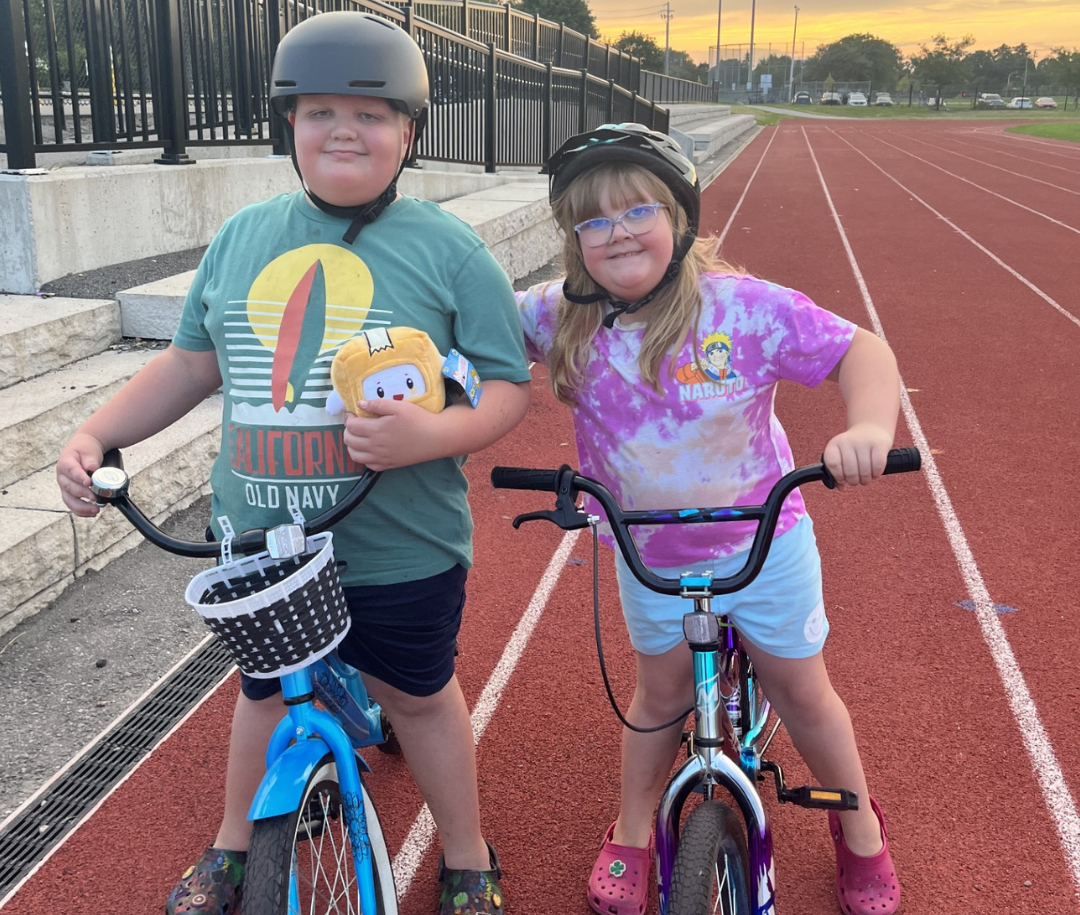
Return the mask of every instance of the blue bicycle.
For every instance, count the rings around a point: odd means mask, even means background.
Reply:
[[[295,509],[293,523],[231,535],[227,528],[224,541],[195,542],[175,539],[158,528],[128,497],[129,481],[118,450],[107,453],[103,466],[93,474],[91,488],[100,503],[115,505],[146,539],[175,555],[221,558],[219,564],[193,578],[186,595],[240,667],[253,677],[280,677],[286,713],[266,748],[266,772],[248,814],[254,825],[244,880],[243,911],[248,915],[397,915],[398,906],[391,861],[376,809],[363,779],[371,770],[358,751],[364,747],[381,745],[390,735],[379,706],[368,696],[359,673],[339,659],[333,649],[350,627],[328,530],[368,495],[380,474],[366,470],[344,501],[307,523]]]
[[[832,489],[836,482],[822,463],[791,471],[775,483],[763,505],[624,512],[606,486],[563,465],[558,471],[495,467],[491,482],[498,488],[556,492],[556,510],[522,514],[513,521],[515,529],[528,520],[548,520],[568,531],[598,524],[600,517],[583,512],[576,503],[579,492],[593,497],[604,512],[617,545],[636,578],[652,591],[693,600],[693,610],[684,616],[682,633],[693,655],[695,706],[671,722],[649,730],[662,730],[681,722],[691,710],[695,720],[693,732],[683,734],[688,757],[668,782],[660,798],[655,826],[660,915],[775,915],[775,869],[770,820],[757,788],[769,772],[774,778],[779,801],[804,807],[837,810],[858,809],[858,797],[849,790],[808,786],[788,789],[780,765],[763,757],[781,722],[777,719],[765,740],[771,709],[736,629],[726,617],[711,612],[711,597],[742,590],[756,578],[766,560],[784,500],[798,486],[819,480]],[[731,576],[715,579],[710,571],[686,571],[678,580],[659,577],[643,564],[629,529],[637,525],[732,522],[757,521],[757,528],[743,568]],[[918,471],[922,462],[917,448],[891,450],[884,473]],[[624,726],[639,731],[618,710],[603,664],[598,609],[594,607],[601,670],[611,703]],[[704,798],[682,819],[687,802],[694,793]],[[721,788],[733,799],[741,817],[719,792]]]

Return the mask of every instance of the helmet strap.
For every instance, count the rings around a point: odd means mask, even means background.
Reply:
[[[611,306],[611,310],[603,319],[603,326],[609,329],[613,328],[615,322],[622,314],[632,314],[648,305],[663,288],[679,276],[682,263],[694,242],[693,234],[688,232],[683,237],[673,254],[672,258],[658,284],[644,298],[632,303],[617,299],[601,287],[599,292],[588,295],[578,295],[563,288],[563,296],[569,301],[576,304],[592,304],[606,299]]]

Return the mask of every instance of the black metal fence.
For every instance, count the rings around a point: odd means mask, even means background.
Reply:
[[[0,100],[4,132],[0,142],[9,169],[35,168],[38,153],[146,148],[163,150],[157,163],[188,164],[188,146],[271,145],[284,152],[279,123],[269,114],[268,89],[273,53],[282,35],[299,20],[327,10],[361,9],[390,19],[414,35],[426,59],[432,84],[431,128],[420,141],[419,158],[484,165],[488,171],[507,165],[538,165],[568,135],[613,120],[638,120],[666,132],[668,111],[642,95],[641,61],[568,29],[510,8],[460,0],[430,0],[412,5],[380,3],[376,0],[110,0],[8,0],[0,5]]]

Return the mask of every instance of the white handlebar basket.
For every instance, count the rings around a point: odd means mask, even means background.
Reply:
[[[325,532],[307,538],[305,552],[289,559],[273,559],[266,551],[197,573],[187,587],[185,599],[197,610],[246,675],[265,680],[296,671],[332,651],[348,631],[350,619],[333,555],[332,534]]]

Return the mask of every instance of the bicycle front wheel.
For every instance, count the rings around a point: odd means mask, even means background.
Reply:
[[[306,786],[298,809],[288,814],[255,821],[245,874],[242,909],[246,915],[361,915],[354,859],[336,768],[332,755],[328,754],[314,770]],[[361,781],[364,808],[372,854],[371,863],[375,885],[377,912],[362,915],[397,915],[397,900],[390,859],[379,819],[366,787]]]
[[[671,895],[668,910],[669,915],[747,915],[751,912],[749,900],[749,869],[746,842],[740,818],[729,806],[717,801],[704,801],[690,813],[681,831],[673,871]]]

